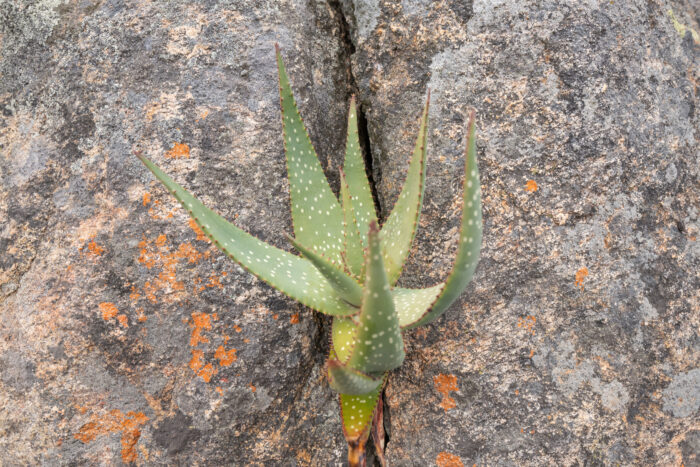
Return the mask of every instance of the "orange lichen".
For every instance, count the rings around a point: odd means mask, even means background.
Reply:
[[[219,386],[218,385],[215,389],[217,393],[220,393],[218,394],[223,395],[223,389]]]
[[[140,297],[140,295],[134,285],[131,286],[131,291],[129,296],[132,301],[137,301]]]
[[[206,240],[204,241],[209,241],[203,231],[202,231],[194,220],[194,219],[190,218],[188,223],[190,228],[194,231],[196,235],[196,239],[199,241]]]
[[[147,422],[150,419],[141,412],[129,411],[125,416],[120,410],[114,409],[107,414],[101,416],[93,414],[91,417],[92,420],[81,427],[78,433],[74,434],[75,438],[86,444],[101,436],[116,432],[121,432],[121,455],[123,463],[130,463],[138,461],[138,454],[136,450],[136,446],[141,435],[139,427]]]
[[[172,149],[165,153],[165,158],[178,159],[184,157],[189,158],[190,154],[190,149],[188,145],[181,143],[176,142],[173,145]]]
[[[207,383],[211,380],[212,376],[216,374],[217,370],[215,369],[211,363],[207,363],[197,374],[199,376]]]
[[[151,194],[147,192],[145,193],[144,193],[142,201],[143,206],[145,206],[150,203],[151,199]]]
[[[205,313],[195,312],[197,313],[192,313],[192,322],[189,326],[193,328],[190,339],[190,346],[194,347],[201,343],[208,343],[209,339],[201,335],[203,330],[211,330],[211,319],[209,315]]]
[[[203,367],[204,363],[202,361],[203,351],[194,349],[192,351],[192,357],[189,363],[189,367],[196,372]]]
[[[87,248],[87,253],[92,255],[96,257],[101,256],[105,250],[100,245],[96,243],[94,239],[94,235],[93,235],[87,245],[88,246],[84,246],[79,250],[83,251]]]
[[[184,290],[184,283],[176,280],[176,272],[178,260],[176,253],[172,254],[169,254],[162,256],[163,269],[161,271],[158,276],[160,287],[169,287],[173,290]]]
[[[458,390],[456,376],[452,375],[440,374],[434,377],[434,383],[437,390],[439,392],[443,395],[443,400],[439,405],[446,411],[455,407],[456,407],[456,402],[450,397],[449,392]]]
[[[101,302],[98,306],[104,320],[109,320],[113,318],[118,314],[118,310],[116,306],[110,302]]]
[[[291,324],[298,324],[299,322],[299,315],[300,314],[296,313],[291,316],[290,321]]]
[[[158,289],[149,281],[147,281],[144,285],[144,292],[147,299],[152,303],[157,303],[157,299],[155,295],[155,291]]]
[[[526,184],[525,190],[529,192],[534,192],[538,190],[538,184],[533,180],[528,180]]]
[[[178,248],[178,255],[180,258],[187,259],[189,263],[197,263],[201,259],[202,255],[199,251],[194,248],[190,243],[182,243]]]
[[[151,217],[156,220],[158,220],[161,218],[156,209],[157,208],[161,206],[161,201],[157,199],[153,201],[153,205],[149,208],[148,212]]]
[[[153,253],[148,250],[148,244],[146,240],[142,240],[138,245],[140,249],[138,261],[143,264],[150,270],[155,264],[155,257]]]
[[[122,326],[126,328],[129,327],[127,315],[121,314],[117,316],[117,319],[121,325]]]
[[[235,332],[240,333],[242,330],[242,328],[238,325],[234,325],[234,328]]]
[[[464,465],[459,457],[453,454],[445,452],[440,452],[436,458],[436,463],[437,467],[464,467]]]
[[[149,269],[160,266],[161,270],[156,279],[148,284],[147,298],[154,303],[157,303],[156,294],[157,291],[163,289],[170,289],[174,291],[183,291],[185,288],[184,282],[177,280],[177,275],[178,265],[181,260],[186,260],[191,263],[195,263],[207,255],[199,252],[189,243],[179,245],[177,249],[171,251],[166,235],[161,234],[154,241],[150,242],[144,238],[139,244],[140,252],[138,261],[144,265]]]
[[[518,325],[519,328],[524,328],[526,332],[530,333],[530,334],[534,335],[536,331],[535,328],[536,321],[536,317],[532,316],[528,316],[524,318],[519,318]]]
[[[252,392],[256,392],[257,387],[252,384],[254,383],[250,383],[249,386]]]
[[[580,287],[583,292],[584,289],[584,280],[588,275],[588,269],[585,267],[583,267],[577,271],[575,275],[575,285]]]
[[[165,244],[167,240],[167,238],[165,234],[162,234],[157,237],[155,242],[158,247],[163,247]]]
[[[222,366],[230,366],[233,362],[237,360],[237,354],[236,356],[237,349],[233,348],[227,351],[225,349],[221,344],[217,349],[215,353],[215,358],[219,360],[219,364]]]
[[[220,281],[219,277],[214,274],[212,274],[209,279],[209,281],[206,285],[206,287],[212,288],[213,287],[217,287],[223,290],[223,286]]]

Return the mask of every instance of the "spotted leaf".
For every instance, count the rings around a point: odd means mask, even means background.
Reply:
[[[274,247],[256,238],[235,226],[207,207],[174,181],[147,158],[139,155],[141,160],[190,214],[197,224],[216,246],[250,272],[283,293],[309,307],[330,315],[345,316],[355,314],[357,310],[336,294],[332,286],[326,279],[309,261]]]
[[[415,147],[406,178],[400,194],[386,222],[382,227],[383,241],[383,254],[390,285],[395,284],[399,277],[404,263],[408,256],[416,231],[421,209],[424,190],[426,150],[426,141],[430,95],[428,94],[422,116],[418,135]]]
[[[343,429],[346,439],[350,442],[366,441],[368,437],[374,415],[381,392],[382,385],[381,384],[370,393],[365,395],[358,395],[340,394],[341,417],[342,419]]]
[[[343,394],[364,395],[373,391],[382,384],[383,376],[372,376],[343,364],[337,360],[329,360],[327,366],[329,382],[330,386],[338,392]]]
[[[343,173],[341,170],[341,198],[344,216],[345,246],[344,259],[348,270],[362,281],[364,278],[364,250],[359,230],[357,225],[353,202]]]
[[[463,193],[463,201],[462,218],[458,249],[453,267],[440,294],[433,305],[418,319],[411,323],[404,324],[408,329],[431,322],[443,313],[460,295],[471,280],[479,260],[482,235],[482,216],[480,183],[476,155],[475,116],[473,110],[469,117],[467,142],[465,152],[465,177]]]
[[[320,252],[333,261],[341,263],[344,247],[343,216],[339,202],[331,190],[297,108],[279,49],[277,47],[277,57],[284,142],[290,191],[291,209],[295,236],[297,240],[307,245],[312,245]]]
[[[321,255],[302,245],[294,239],[289,237],[290,241],[294,246],[308,261],[312,263],[331,285],[337,294],[343,299],[352,305],[359,307],[362,300],[362,288],[355,279],[350,276],[342,269],[340,265],[335,265]]]
[[[343,318],[337,317],[333,319],[332,328],[332,335],[331,339],[333,355],[332,353],[331,358],[335,358],[344,363],[348,361],[355,342],[357,324],[350,318]]]
[[[382,261],[380,236],[376,223],[372,222],[369,227],[368,246],[366,257],[366,274],[361,309],[356,334],[356,341],[347,365],[353,368],[366,373],[376,373],[390,370],[400,366],[405,356],[403,342],[386,272]]]
[[[421,289],[416,289],[396,288],[392,290],[392,295],[398,318],[401,328],[405,328],[415,323],[422,318],[434,303],[445,284],[440,284],[432,287]]]
[[[351,99],[348,117],[346,150],[343,170],[349,187],[349,191],[352,195],[353,207],[363,247],[367,247],[367,236],[369,223],[377,220],[375,208],[360,144],[359,142],[358,123],[355,95]]]

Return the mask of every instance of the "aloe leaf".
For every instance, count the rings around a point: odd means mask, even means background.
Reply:
[[[382,259],[380,237],[376,222],[372,222],[369,227],[368,236],[368,249],[366,257],[366,276],[355,344],[348,362],[349,366],[367,373],[383,372],[400,366],[405,356],[402,338],[386,273]]]
[[[357,324],[350,318],[343,318],[337,317],[333,319],[332,328],[332,349],[335,353],[333,356],[342,362],[347,362],[351,354],[355,341]]]
[[[444,286],[444,283],[432,287],[420,289],[416,289],[396,288],[392,290],[392,295],[398,318],[401,328],[405,328],[415,323],[423,317],[435,302],[441,291]]]
[[[339,396],[341,411],[341,416],[344,434],[349,443],[367,440],[372,422],[373,416],[375,410],[381,393],[382,386],[381,384],[370,393],[365,395],[358,395],[340,394]]]
[[[472,278],[479,260],[482,235],[482,219],[481,194],[478,167],[476,157],[475,116],[473,110],[470,115],[468,126],[468,134],[465,152],[465,174],[462,217],[458,249],[453,267],[438,298],[432,306],[419,320],[405,326],[411,328],[431,322],[438,317],[456,300],[466,287]]]
[[[339,263],[342,261],[342,253],[344,248],[343,215],[337,199],[331,190],[297,108],[280,52],[276,45],[284,141],[290,190],[291,208],[295,237],[304,244],[312,245],[330,259]]]
[[[430,94],[428,94],[422,116],[419,132],[411,161],[406,178],[400,194],[386,222],[382,227],[383,239],[383,255],[386,266],[390,284],[395,284],[399,277],[404,263],[408,256],[415,235],[420,214],[424,189],[425,174],[426,142]]]
[[[336,391],[342,394],[361,395],[365,395],[371,392],[381,385],[383,378],[382,376],[374,377],[344,364],[337,360],[330,359],[327,365],[329,384]]]
[[[347,183],[343,171],[340,172],[341,180],[341,197],[344,216],[345,244],[345,262],[351,273],[362,280],[364,276],[364,250],[354,211],[353,204]]]
[[[309,261],[313,264],[316,268],[326,279],[340,297],[352,305],[359,307],[362,301],[362,289],[355,279],[351,277],[337,266],[321,255],[302,245],[290,236],[290,241],[299,252]]]
[[[352,96],[348,115],[348,122],[345,159],[343,168],[349,189],[352,196],[355,215],[363,247],[367,247],[367,236],[369,223],[377,220],[373,199],[367,175],[361,148],[359,141],[358,121],[355,96]]]
[[[316,268],[309,261],[274,247],[256,238],[228,222],[212,210],[208,208],[145,157],[138,155],[140,159],[163,184],[188,212],[205,234],[213,241],[216,246],[250,272],[273,287],[292,298],[313,309],[330,315],[345,316],[357,313],[357,309],[351,306],[336,294],[332,286]]]

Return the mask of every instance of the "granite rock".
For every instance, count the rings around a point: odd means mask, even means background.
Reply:
[[[344,5],[358,13],[349,21],[356,49],[351,61],[368,125],[375,181],[385,216],[397,197],[427,88],[431,90],[429,159],[424,211],[413,255],[401,281],[406,286],[428,286],[444,278],[451,265],[459,219],[465,121],[469,108],[477,109],[478,149],[484,205],[484,239],[482,257],[476,276],[461,300],[437,322],[408,334],[406,363],[390,377],[385,399],[389,414],[387,455],[390,465],[692,465],[697,435],[700,302],[699,194],[698,89],[700,47],[688,29],[698,30],[697,16],[689,3],[645,1],[477,1],[356,1]],[[688,28],[682,37],[674,20]]]
[[[400,284],[420,288],[443,280],[451,265],[459,221],[465,118],[470,108],[477,109],[484,215],[484,251],[475,279],[461,299],[437,322],[406,334],[407,358],[402,368],[391,374],[384,398],[388,465],[697,465],[699,433],[700,296],[698,98],[700,80],[697,5],[690,1],[378,0],[183,2],[29,0],[0,3],[0,219],[0,464],[15,465],[343,465],[345,454],[336,401],[323,376],[328,322],[270,289],[221,255],[189,223],[187,217],[130,152],[139,148],[209,205],[250,232],[285,249],[284,232],[290,231],[273,43],[281,44],[302,114],[334,188],[343,151],[345,114],[350,93],[358,93],[363,134],[382,217],[387,216],[402,184],[427,89],[432,91],[425,205],[416,245]]]
[[[283,234],[291,231],[281,130],[274,42],[281,45],[300,104],[325,165],[337,167],[344,145],[345,112],[350,90],[338,13],[324,1],[151,2],[38,0],[0,3],[0,105],[2,109],[0,175],[0,271],[2,319],[0,337],[0,465],[225,465],[327,465],[346,456],[335,396],[324,382],[323,367],[327,347],[323,320],[254,279],[222,255],[188,224],[188,217],[131,152],[140,149],[210,205],[248,231],[288,249]]]

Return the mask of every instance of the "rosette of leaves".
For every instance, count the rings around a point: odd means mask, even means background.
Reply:
[[[372,431],[379,457],[383,462],[383,430],[381,416],[381,392],[388,372],[400,366],[405,358],[402,331],[430,323],[438,317],[457,299],[471,279],[479,258],[482,233],[481,195],[476,157],[474,113],[470,114],[467,130],[462,218],[457,250],[452,269],[445,282],[428,288],[412,289],[396,286],[416,233],[424,193],[429,95],[422,113],[419,131],[404,184],[397,201],[385,222],[379,226],[358,136],[358,119],[354,97],[350,104],[344,165],[340,175],[339,199],[331,190],[299,113],[278,47],[277,53],[283,136],[286,156],[294,234],[289,239],[299,256],[272,246],[243,231],[204,205],[144,156],[136,154],[187,211],[201,229],[217,247],[251,273],[288,296],[317,311],[333,317],[331,348],[327,363],[329,385],[339,393],[342,426],[349,448],[349,465],[364,465],[365,444]]]

